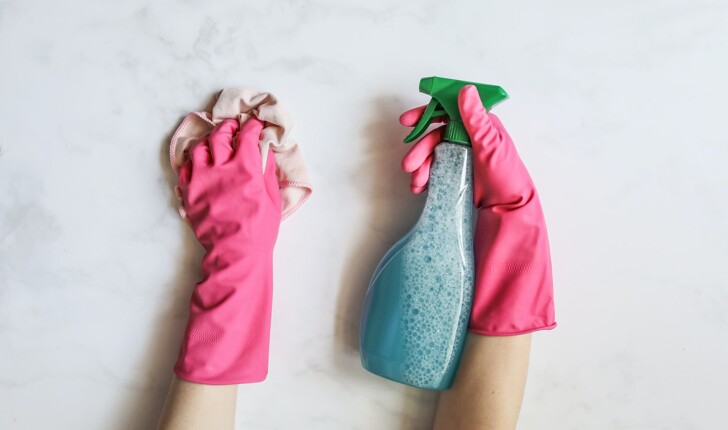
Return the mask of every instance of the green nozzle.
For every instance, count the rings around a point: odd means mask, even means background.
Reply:
[[[495,105],[509,97],[502,87],[497,86],[437,77],[421,78],[419,87],[420,92],[433,96],[421,118],[412,131],[403,141],[408,144],[420,137],[436,117],[447,116],[448,120],[443,139],[451,142],[470,145],[470,140],[461,118],[458,105],[458,96],[461,89],[468,84],[476,87],[484,107],[489,110]]]

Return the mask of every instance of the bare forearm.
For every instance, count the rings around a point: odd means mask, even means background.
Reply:
[[[234,429],[237,391],[237,385],[208,385],[192,383],[175,377],[172,383],[157,430],[202,430],[209,429],[230,430]]]
[[[435,418],[434,430],[515,430],[523,396],[527,374],[531,340],[531,334],[512,336],[483,336],[469,333],[461,363],[452,388],[441,393]]]

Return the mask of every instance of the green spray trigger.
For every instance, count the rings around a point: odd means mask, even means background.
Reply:
[[[443,140],[470,146],[470,140],[461,118],[458,105],[458,96],[461,89],[467,85],[473,85],[477,89],[484,107],[489,110],[498,103],[508,98],[508,95],[503,88],[497,86],[450,79],[433,76],[420,79],[419,88],[421,92],[432,96],[420,120],[409,135],[404,139],[404,143],[410,143],[422,135],[436,117],[448,116]]]

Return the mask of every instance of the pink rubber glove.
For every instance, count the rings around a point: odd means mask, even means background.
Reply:
[[[262,163],[258,140],[264,123],[252,117],[238,130],[237,120],[224,120],[190,150],[190,158],[179,170],[178,186],[184,210],[194,233],[206,251],[202,264],[203,279],[195,288],[191,299],[189,320],[175,368],[176,376],[188,381],[206,384],[237,384],[263,381],[267,376],[272,292],[272,256],[281,218],[281,205],[273,152],[269,152],[265,173],[261,168]]]
[[[494,336],[522,334],[555,327],[551,262],[546,227],[540,202],[534,185],[510,137],[497,117],[485,111],[475,86],[465,86],[459,94],[459,109],[472,143],[474,169],[474,205],[479,209],[474,241],[475,273],[475,288],[469,330],[475,333]],[[441,127],[430,132],[415,144],[403,159],[402,166],[405,171],[412,172],[411,189],[416,194],[426,189],[434,148],[441,140],[442,132]],[[414,126],[424,111],[424,106],[403,113],[399,121],[406,126]]]

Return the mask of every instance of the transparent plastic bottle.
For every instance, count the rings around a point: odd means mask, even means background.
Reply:
[[[444,141],[436,147],[428,188],[428,196],[422,214],[413,228],[387,252],[374,273],[367,292],[360,331],[361,358],[363,366],[373,373],[404,384],[432,390],[442,390],[450,387],[459,363],[471,308],[474,276],[472,246],[473,218],[472,151],[469,146]]]

